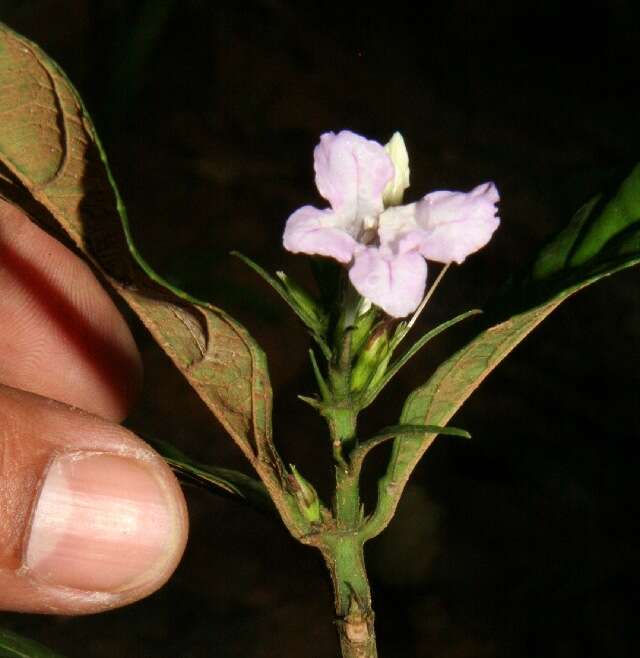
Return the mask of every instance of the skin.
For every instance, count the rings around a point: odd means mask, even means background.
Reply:
[[[93,613],[121,606],[145,597],[163,585],[175,569],[183,553],[188,531],[186,507],[180,487],[164,461],[144,442],[118,424],[128,415],[142,384],[142,363],[128,326],[85,262],[35,225],[24,213],[0,199],[0,610],[66,614]],[[165,561],[139,583],[123,591],[86,592],[40,582],[24,565],[24,556],[34,505],[46,470],[57,455],[77,450],[92,450],[135,458],[153,472],[172,504],[175,539]]]

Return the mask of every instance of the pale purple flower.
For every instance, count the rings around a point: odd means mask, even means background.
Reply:
[[[314,164],[317,188],[332,207],[325,210],[306,205],[290,215],[286,225],[283,242],[288,251],[327,256],[349,265],[349,277],[357,291],[393,317],[404,317],[416,309],[423,298],[427,275],[426,259],[444,263],[462,263],[467,256],[487,244],[499,224],[496,205],[500,198],[493,183],[484,183],[468,193],[443,191],[432,192],[419,201],[403,206],[399,205],[409,180],[408,160],[403,140],[398,133],[386,147],[348,131],[323,134],[314,152]]]
[[[358,253],[349,272],[350,279],[358,292],[381,308],[389,315],[395,317],[404,317],[415,310],[424,296],[427,273],[427,264],[421,254],[416,251],[394,254],[390,249],[382,247],[367,247]]]
[[[292,213],[286,224],[283,240],[286,249],[295,253],[305,253],[332,257],[341,262],[350,263],[368,229],[377,228],[377,219],[384,209],[383,194],[386,185],[394,177],[394,166],[392,160],[381,145],[348,131],[337,133],[324,133],[314,151],[314,165],[316,185],[320,193],[330,204],[332,208],[323,210],[310,206],[305,206]]]

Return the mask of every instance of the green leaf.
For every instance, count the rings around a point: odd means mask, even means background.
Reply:
[[[577,291],[607,275],[640,262],[640,164],[631,172],[614,193],[594,199],[580,209],[567,227],[549,242],[534,259],[532,266],[511,281],[478,322],[472,339],[441,366],[425,384],[412,392],[405,403],[399,421],[404,424],[430,424],[445,425],[489,373],[546,317],[561,303]],[[424,438],[395,439],[389,469],[379,483],[379,505],[371,525],[371,537],[381,531],[390,520],[402,490],[415,465],[434,440],[435,435]]]
[[[0,658],[62,658],[62,655],[56,653],[44,646],[32,640],[24,638],[10,631],[0,628]]]
[[[547,244],[536,257],[531,267],[513,280],[487,310],[474,338],[440,367],[426,384],[412,393],[405,404],[401,417],[402,422],[429,422],[445,424],[481,382],[519,342],[562,302],[574,293],[592,283],[621,269],[640,263],[640,165],[638,165],[610,197],[599,196],[580,208],[568,226]]]
[[[199,486],[215,493],[223,492],[236,498],[243,500],[262,511],[275,512],[274,505],[264,485],[259,481],[238,471],[200,463],[190,458],[177,448],[168,442],[146,438],[147,442],[162,456],[182,480]]]
[[[33,43],[0,24],[0,196],[23,208],[44,228],[76,246],[140,318],[149,331],[241,449],[271,491],[290,531],[295,525],[302,534],[307,525],[287,499],[284,490],[286,470],[273,446],[271,431],[272,396],[265,355],[245,329],[222,310],[182,292],[157,275],[141,256],[132,240],[127,216],[95,129],[78,94],[59,67]]]
[[[603,194],[593,198],[578,211],[569,226],[542,250],[532,268],[532,279],[541,282],[549,281],[555,285],[562,281],[578,283],[588,277],[609,274],[619,268],[628,266],[630,260],[636,259],[640,248],[640,213],[640,163],[634,169],[612,197],[607,198]]]
[[[472,435],[467,431],[459,428],[434,425],[413,425],[401,424],[399,425],[391,426],[384,428],[378,432],[365,443],[374,442],[378,443],[387,439],[395,437],[422,436],[426,434],[440,434],[460,437],[470,439]]]

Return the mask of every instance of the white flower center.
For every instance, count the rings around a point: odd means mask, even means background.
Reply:
[[[370,215],[364,217],[362,220],[360,235],[356,238],[358,242],[364,245],[369,245],[374,242],[377,242],[378,235],[379,217]]]

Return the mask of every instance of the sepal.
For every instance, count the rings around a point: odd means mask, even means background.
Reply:
[[[314,297],[302,286],[282,271],[277,271],[276,274],[282,283],[288,295],[287,301],[294,309],[297,308],[301,317],[309,318],[305,323],[310,328],[322,335],[326,332],[328,321],[327,315],[319,304],[318,300]]]
[[[235,250],[230,253],[237,257],[252,269],[279,294],[310,331],[312,335],[326,356],[331,355],[325,340],[328,324],[328,315],[317,300],[299,284],[282,272],[278,272],[276,279],[262,267],[246,256]]]

